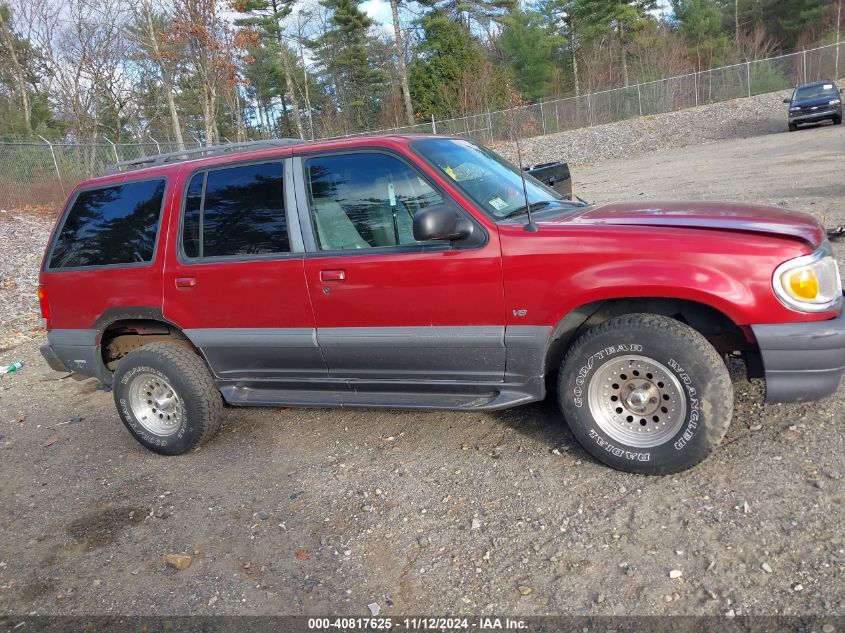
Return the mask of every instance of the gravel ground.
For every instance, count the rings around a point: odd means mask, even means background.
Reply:
[[[0,285],[0,350],[6,349],[22,342],[42,335],[43,331],[39,327],[37,292],[38,275],[44,248],[53,224],[53,215],[40,209],[12,210],[0,210]]]
[[[495,413],[436,413],[346,410],[228,409],[220,436],[201,449],[179,458],[162,458],[140,448],[120,426],[111,398],[92,381],[77,382],[47,371],[34,339],[0,352],[0,365],[23,359],[25,370],[0,378],[0,528],[0,612],[84,614],[293,614],[346,613],[367,616],[369,603],[379,603],[382,615],[463,613],[552,614],[845,614],[845,582],[843,393],[819,403],[771,406],[761,404],[761,383],[744,381],[735,367],[735,418],[721,447],[699,468],[672,477],[652,478],[618,473],[596,463],[580,449],[550,402]],[[786,134],[782,118],[770,133],[663,150],[575,169],[576,192],[586,198],[738,198],[805,209],[832,222],[843,218],[845,129],[827,126]],[[15,230],[21,242],[10,243],[8,223],[0,221],[4,249],[26,254],[0,260],[3,279],[14,279],[17,289],[31,287],[47,227]],[[191,564],[181,571],[167,565],[166,554],[187,554]],[[553,157],[571,157],[561,143]],[[4,286],[4,306],[16,304]]]
[[[729,101],[668,113],[528,139],[520,142],[525,164],[534,164],[558,160],[562,157],[571,165],[576,166],[633,157],[666,149],[786,131],[786,106],[781,101],[790,94],[790,90]],[[496,146],[496,150],[514,162],[518,162],[515,143],[504,143]]]

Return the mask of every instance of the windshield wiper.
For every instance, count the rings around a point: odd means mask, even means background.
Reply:
[[[510,219],[517,216],[521,215],[526,214],[529,208],[532,211],[543,208],[551,204],[551,201],[544,201],[535,202],[530,204],[530,207],[522,206],[504,215],[501,219]]]

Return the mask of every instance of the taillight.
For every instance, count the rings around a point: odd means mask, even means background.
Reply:
[[[43,324],[48,331],[50,328],[50,315],[49,304],[44,286],[38,286],[38,297]]]

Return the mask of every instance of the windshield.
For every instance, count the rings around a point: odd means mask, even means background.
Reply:
[[[828,97],[834,98],[839,96],[838,90],[834,84],[830,83],[824,83],[811,86],[800,87],[795,90],[795,94],[792,100],[799,101]]]
[[[469,141],[454,139],[433,139],[413,142],[413,147],[449,178],[487,213],[497,220],[515,216],[525,212],[526,197],[523,191],[522,179],[518,168],[494,153]],[[563,200],[562,196],[525,172],[525,186],[529,203],[533,209]]]

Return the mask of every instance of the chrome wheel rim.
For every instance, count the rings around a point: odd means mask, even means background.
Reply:
[[[612,439],[622,444],[637,448],[648,448],[660,445],[672,438],[681,428],[685,420],[687,407],[685,394],[677,377],[664,365],[644,356],[636,355],[626,355],[609,360],[597,368],[590,381],[588,391],[588,405],[593,418],[604,433]]]
[[[178,395],[168,381],[157,375],[146,372],[138,375],[132,380],[129,390],[129,404],[135,418],[148,432],[160,436],[169,436],[177,432],[181,426],[184,416],[184,408]]]

